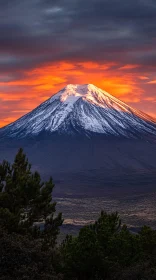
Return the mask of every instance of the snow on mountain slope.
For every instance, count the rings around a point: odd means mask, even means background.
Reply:
[[[44,132],[64,134],[74,134],[76,133],[89,135],[90,134],[95,133],[108,135],[123,136],[127,138],[133,138],[148,134],[152,135],[156,135],[156,124],[150,117],[139,111],[133,109],[108,93],[91,84],[81,85],[74,85],[70,84],[32,111],[18,120],[5,127],[0,129],[0,137],[5,137],[3,136],[22,138],[34,136]]]

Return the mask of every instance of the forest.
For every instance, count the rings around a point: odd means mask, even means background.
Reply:
[[[99,218],[93,223],[85,226],[80,229],[76,236],[68,235],[61,242],[59,236],[63,220],[63,213],[57,213],[57,205],[53,198],[53,192],[54,184],[52,178],[43,183],[39,172],[33,172],[30,164],[23,150],[20,148],[12,164],[7,161],[3,161],[0,165],[0,280],[26,280],[30,279],[35,280],[115,280],[152,280],[156,279],[156,231],[144,225],[138,233],[131,232],[125,224],[123,224],[118,213],[107,213],[102,210],[99,214]]]

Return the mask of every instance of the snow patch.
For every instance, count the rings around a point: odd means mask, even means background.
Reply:
[[[15,122],[1,129],[0,132],[11,137],[25,137],[28,135],[36,135],[44,131],[64,133],[72,133],[72,130],[80,131],[85,134],[89,132],[106,134],[111,135],[123,135],[128,138],[132,135],[138,135],[142,133],[150,133],[156,135],[156,123],[143,113],[132,108],[108,93],[91,84],[81,85],[76,85],[70,84],[32,111]]]

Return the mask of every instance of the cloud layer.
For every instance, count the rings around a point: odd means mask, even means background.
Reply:
[[[0,125],[6,124],[27,112],[51,95],[67,83],[76,83],[89,82],[94,83],[127,102],[134,103],[136,107],[154,115],[156,114],[155,108],[156,94],[156,31],[156,0],[133,0],[129,1],[121,0],[52,0],[0,0],[0,7],[0,110]]]

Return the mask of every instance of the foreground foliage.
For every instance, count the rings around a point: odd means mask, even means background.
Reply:
[[[16,156],[13,164],[11,165],[9,162],[5,161],[0,165],[0,225],[10,233],[17,233],[23,235],[28,235],[33,238],[37,238],[42,239],[45,246],[47,247],[55,245],[56,239],[59,232],[59,227],[63,222],[61,213],[55,216],[56,207],[56,203],[52,201],[52,193],[54,185],[51,177],[48,182],[42,183],[41,178],[38,172],[31,172],[31,166],[21,148]],[[43,223],[42,230],[40,225]]]
[[[57,270],[57,263],[59,258],[58,251],[50,249],[46,251],[42,249],[42,244],[37,240],[31,240],[25,236],[21,236],[16,234],[7,234],[5,230],[0,229],[0,253],[1,251],[0,260],[0,280],[11,280],[9,279],[15,280],[19,279],[20,280],[26,280],[30,279],[35,280],[39,279],[43,280],[47,279],[48,280],[54,279],[57,280],[61,280],[62,278],[61,274]]]
[[[51,178],[48,182],[41,183],[40,175],[36,172],[33,173],[26,157],[21,148],[12,165],[5,161],[0,165],[0,280],[30,279],[65,280],[141,280],[156,280],[156,231],[148,227],[144,226],[138,234],[134,234],[129,231],[126,225],[122,225],[119,215],[116,213],[109,214],[102,211],[98,219],[94,224],[86,226],[81,229],[76,237],[71,236],[67,236],[60,246],[56,244],[58,237],[60,227],[63,221],[61,214],[56,215],[56,203],[52,201],[53,182]]]
[[[137,234],[132,234],[124,224],[122,227],[120,219],[117,213],[108,214],[102,211],[99,219],[92,225],[86,226],[81,229],[77,237],[67,236],[65,241],[61,244],[61,251],[63,258],[65,279],[89,280],[116,279],[126,280],[151,279],[156,279],[156,232],[148,227],[143,227],[141,231]]]

